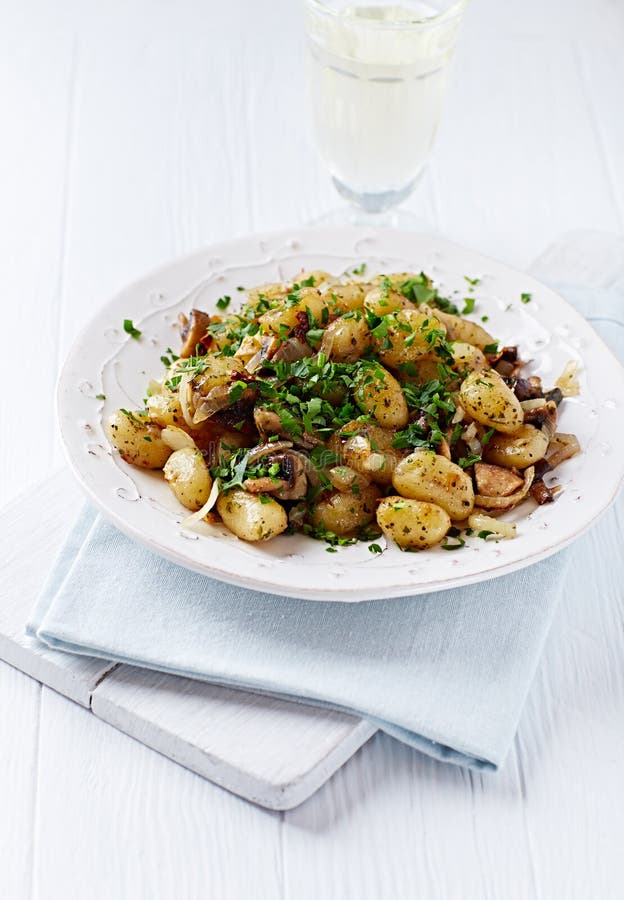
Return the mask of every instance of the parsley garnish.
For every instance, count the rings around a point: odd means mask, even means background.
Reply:
[[[316,526],[304,524],[302,530],[306,534],[317,539],[326,541],[333,549],[337,546],[346,546],[355,544],[358,539],[340,536],[333,532],[324,528],[322,525]]]
[[[368,550],[373,554],[381,554],[383,551],[379,544],[374,543],[369,545]]]
[[[431,280],[425,273],[421,272],[419,276],[405,281],[397,289],[406,297],[415,304],[420,305],[424,303],[429,304],[445,312],[457,315],[459,311],[457,306],[449,300],[440,296],[436,288],[434,288]]]
[[[165,382],[165,386],[171,391],[175,391],[178,387],[182,379],[183,375],[188,374],[190,378],[194,378],[204,372],[208,366],[208,357],[204,356],[192,356],[187,358],[183,359],[174,375]]]
[[[473,278],[469,278],[468,276],[464,276],[464,280],[470,285],[474,287],[475,286],[479,284],[481,280],[479,277]]]
[[[460,549],[465,546],[466,542],[461,536],[461,531],[455,527],[451,527],[447,533],[443,543],[441,545],[442,549],[451,551]],[[453,544],[449,543],[449,538],[455,539],[458,542]]]
[[[106,395],[102,393],[100,393],[95,395],[95,398],[99,400],[104,400],[106,399]]]
[[[243,393],[247,387],[246,382],[242,381],[237,381],[229,388],[229,400],[231,405],[237,402],[241,399]]]
[[[529,303],[532,299],[532,294],[530,293],[522,293],[520,298],[522,303],[525,304]]]
[[[476,301],[474,297],[464,297],[464,306],[461,312],[462,315],[466,315],[472,313],[475,307]]]
[[[486,354],[496,354],[498,351],[498,341],[493,342],[484,346],[483,351]]]
[[[123,324],[123,328],[126,333],[130,335],[133,339],[137,340],[141,337],[142,332],[135,327],[131,319],[124,319]]]
[[[134,423],[140,425],[145,424],[131,412],[121,407],[119,411],[128,418]]]
[[[216,307],[221,310],[226,310],[229,305],[231,301],[231,296],[226,295],[216,300]]]
[[[464,469],[469,467],[475,463],[480,462],[482,458],[480,455],[471,453],[466,457],[462,457],[458,459],[457,463],[460,467]]]

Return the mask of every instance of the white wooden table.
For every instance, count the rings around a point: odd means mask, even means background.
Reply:
[[[508,763],[498,776],[481,776],[436,763],[379,734],[306,804],[288,813],[270,813],[238,799],[142,746],[6,664],[0,664],[0,897],[6,900],[73,898],[290,898],[470,898],[622,898],[620,863],[624,816],[624,669],[622,585],[613,584],[607,565],[593,572],[591,589],[574,593],[559,612]],[[300,8],[296,0],[204,2],[5,0],[0,6],[0,280],[3,327],[0,501],[7,502],[61,463],[52,402],[55,374],[66,349],[92,310],[116,289],[151,266],[220,237],[310,220],[337,203],[305,129]],[[443,123],[431,165],[411,207],[447,235],[522,268],[561,233],[579,227],[624,231],[624,119],[622,115],[624,6],[612,1],[476,0],[469,11]],[[580,582],[585,563],[574,560]],[[624,527],[612,511],[613,529]]]

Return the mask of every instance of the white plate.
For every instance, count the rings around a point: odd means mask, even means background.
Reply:
[[[622,436],[622,401],[624,397],[624,370],[583,318],[558,295],[526,275],[440,239],[407,232],[349,227],[301,229],[228,241],[168,265],[122,291],[97,314],[73,346],[61,375],[58,393],[60,428],[69,460],[82,486],[108,519],[129,536],[176,563],[212,577],[259,590],[306,599],[352,601],[420,594],[477,582],[517,570],[554,553],[580,535],[613,500],[624,477],[624,460],[615,435]],[[538,507],[528,502],[511,517],[519,523],[517,539],[491,543],[473,537],[460,551],[448,552],[440,548],[418,553],[404,553],[389,545],[380,556],[369,553],[367,542],[328,553],[325,544],[304,536],[281,536],[261,546],[243,543],[220,526],[201,525],[196,534],[179,528],[185,514],[160,475],[132,468],[110,451],[102,429],[102,418],[119,407],[140,408],[148,379],[163,372],[159,356],[179,343],[176,315],[194,306],[213,312],[216,299],[225,294],[241,298],[235,288],[288,278],[304,267],[337,272],[365,261],[369,272],[425,271],[434,277],[444,295],[461,298],[468,293],[464,276],[479,277],[475,317],[488,314],[488,330],[505,344],[519,344],[524,358],[535,358],[529,369],[550,386],[569,358],[580,362],[581,397],[563,403],[560,430],[577,434],[584,454],[563,464],[556,474],[564,489],[554,504]],[[122,329],[123,318],[132,318],[143,334],[139,342],[128,337]],[[519,300],[522,292],[531,292],[533,300],[524,306]]]

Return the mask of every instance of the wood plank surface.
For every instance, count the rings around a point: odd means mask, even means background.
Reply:
[[[34,485],[30,494],[13,502],[0,516],[0,528],[3,538],[3,564],[0,568],[0,658],[86,707],[90,706],[92,691],[105,674],[114,668],[114,664],[101,660],[64,654],[48,649],[25,632],[25,625],[56,557],[84,501],[70,473],[65,471],[41,484]]]
[[[31,896],[33,871],[36,854],[34,839],[34,828],[39,746],[39,716],[41,689],[40,685],[0,660],[0,897],[20,900]]]
[[[34,867],[34,896],[43,900],[91,900],[173,898],[218,898],[222,900],[238,900],[243,897],[279,897],[281,876],[280,815],[240,800],[107,725],[85,710],[43,687],[41,710],[39,776],[34,839],[37,851]]]

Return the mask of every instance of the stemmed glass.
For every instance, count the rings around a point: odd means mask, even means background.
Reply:
[[[401,0],[401,6],[388,0],[355,0],[358,5],[350,5],[349,0],[305,0],[305,15],[308,49],[308,88],[317,143],[339,193],[360,211],[359,220],[373,219],[393,209],[411,194],[423,171],[434,140],[441,113],[448,72],[465,6],[469,0]]]

